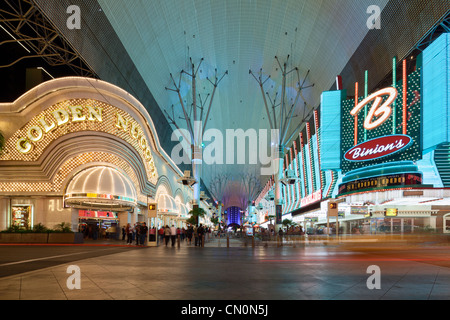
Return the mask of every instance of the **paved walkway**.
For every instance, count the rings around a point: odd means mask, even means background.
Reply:
[[[450,270],[448,260],[450,248],[446,247],[424,251],[429,253],[423,260],[414,257],[424,257],[421,251],[413,256],[401,252],[389,255],[380,253],[345,250],[325,246],[268,248],[260,247],[242,247],[238,240],[232,238],[230,248],[226,248],[226,238],[223,247],[218,247],[218,240],[214,239],[201,248],[192,245],[147,247],[76,261],[0,279],[0,299],[19,300],[176,300],[354,300],[362,299],[389,300],[430,300],[450,300]],[[372,265],[378,266],[380,271],[380,289],[369,289],[367,284],[370,275],[367,268]],[[80,271],[81,289],[69,289],[76,282],[71,280],[67,268],[72,265],[77,266]],[[431,263],[438,260],[444,263]]]

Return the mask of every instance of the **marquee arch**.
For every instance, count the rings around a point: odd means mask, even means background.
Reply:
[[[0,191],[13,192],[29,192],[62,195],[71,177],[84,168],[95,165],[105,165],[118,168],[128,175],[138,189],[140,202],[145,203],[148,196],[155,198],[159,180],[158,167],[170,168],[169,172],[176,177],[183,176],[181,171],[161,147],[152,119],[142,104],[126,91],[114,85],[100,80],[80,77],[67,77],[52,80],[42,83],[24,94],[12,103],[0,103],[0,108],[2,131],[6,141],[0,160],[1,165],[7,165],[0,173]],[[167,184],[169,192],[172,193],[171,178],[166,177],[162,179]]]

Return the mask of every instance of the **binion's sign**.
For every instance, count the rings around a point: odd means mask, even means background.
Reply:
[[[421,67],[417,68],[407,76],[405,71],[403,78],[390,86],[364,96],[358,95],[358,83],[355,84],[355,96],[343,100],[341,106],[341,169],[343,174],[361,168],[388,162],[407,161],[416,161],[422,158],[421,141],[421,91],[420,87],[421,77]]]
[[[377,138],[364,142],[352,148],[345,153],[344,158],[349,161],[367,161],[385,157],[405,149],[409,147],[413,143],[413,139],[407,135],[390,135]]]

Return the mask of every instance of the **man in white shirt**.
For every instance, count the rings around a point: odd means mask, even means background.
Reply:
[[[172,225],[171,229],[170,227],[171,232],[171,236],[172,246],[173,247],[175,246],[175,242],[177,234],[177,231],[174,225]]]

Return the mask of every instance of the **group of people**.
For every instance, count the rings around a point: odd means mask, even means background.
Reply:
[[[170,228],[169,225],[161,227],[158,231],[159,241],[167,246],[171,243],[171,246],[174,247],[178,237],[182,243],[185,241],[190,245],[192,244],[192,238],[194,238],[194,246],[204,247],[205,238],[206,234],[211,233],[211,229],[201,225],[190,225],[186,228],[176,228],[173,224]],[[143,223],[138,222],[133,227],[129,222],[127,226],[122,228],[122,240],[127,242],[127,244],[132,244],[134,240],[137,245],[145,245],[147,238],[147,233],[149,236],[149,241],[156,241],[156,228],[149,229],[144,221]]]
[[[80,224],[79,228],[79,232],[82,232],[85,239],[91,239],[96,240],[99,238],[100,230],[99,226],[96,224]]]
[[[148,227],[147,227],[145,222],[139,223],[139,222],[132,226],[129,222],[126,227],[122,228],[122,240],[125,240],[125,236],[126,238],[127,244],[131,245],[134,241],[136,241],[136,245],[140,245],[142,246],[146,243],[147,234],[149,231]],[[152,234],[152,232],[149,233]]]
[[[170,228],[167,224],[165,227],[161,227],[158,232],[161,242],[165,243],[167,247],[170,241],[172,246],[175,246],[176,241],[177,237],[182,242],[186,241],[189,245],[192,244],[192,238],[194,238],[194,242],[195,246],[204,246],[205,236],[206,234],[211,232],[210,228],[206,228],[202,224],[198,225],[190,225],[186,228],[175,228],[174,224]]]
[[[83,237],[86,239],[98,240],[99,239],[114,239],[115,237],[115,232],[116,232],[114,227],[109,227],[109,229],[106,225],[99,223],[91,223],[87,224],[85,223],[81,223],[78,228],[79,232],[83,233]]]

